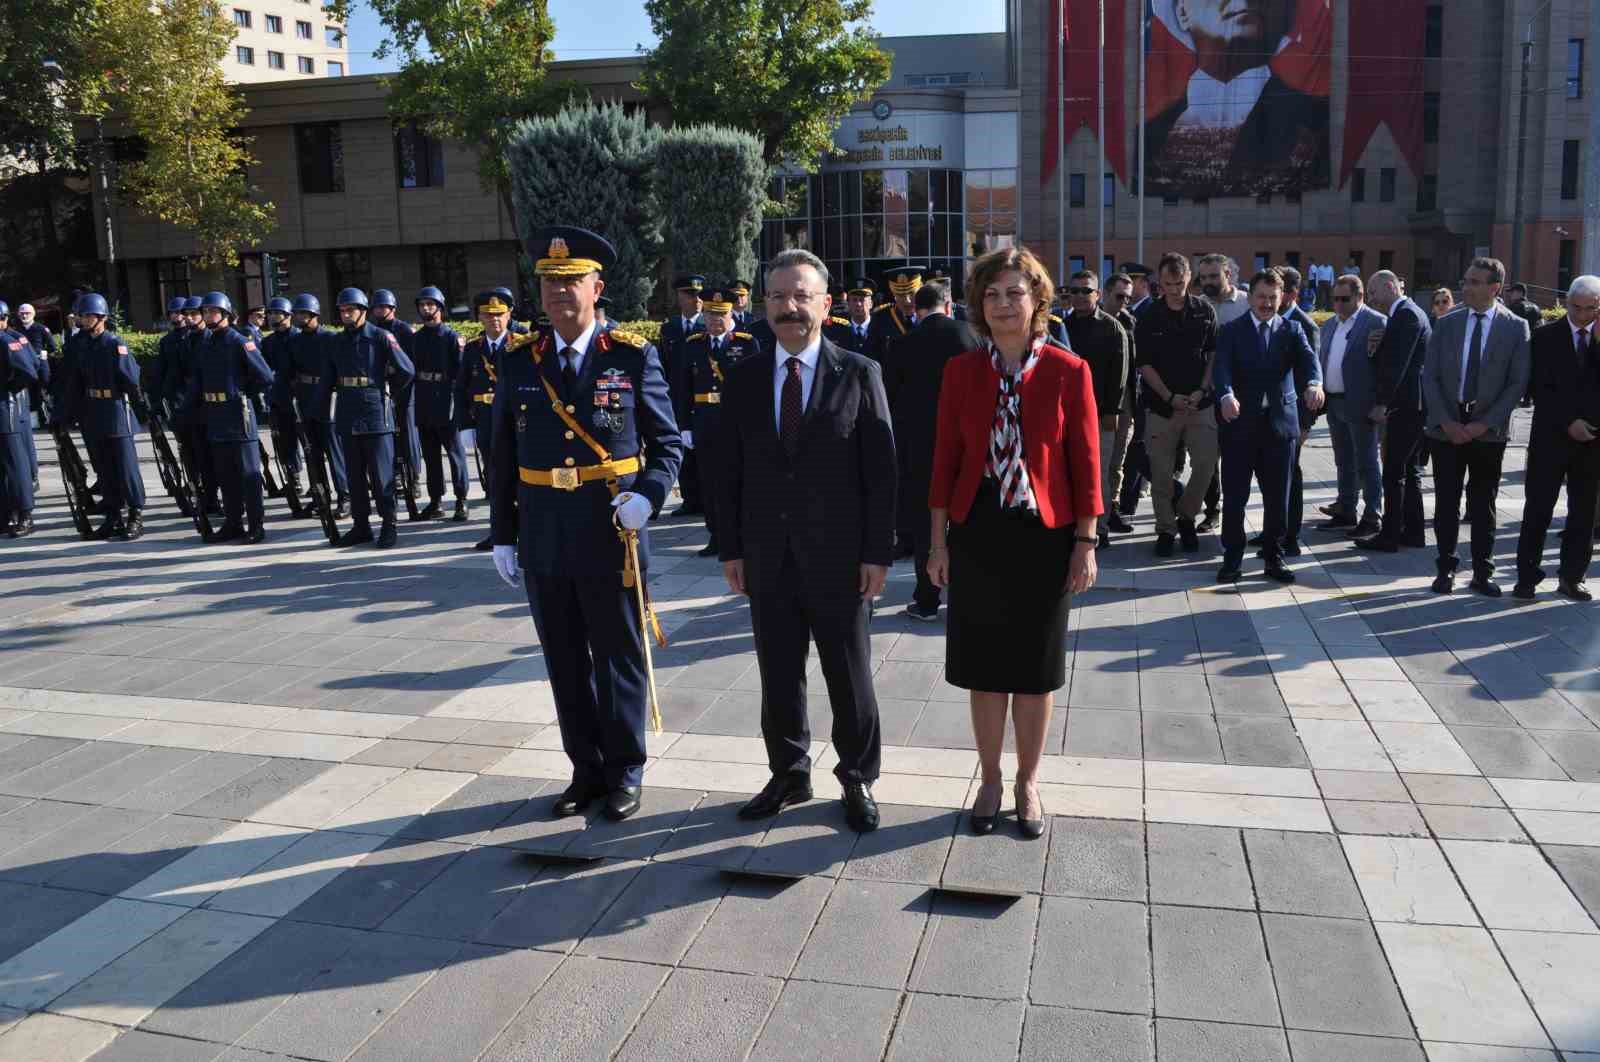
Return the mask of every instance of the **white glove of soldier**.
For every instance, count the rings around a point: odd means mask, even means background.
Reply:
[[[476,434],[475,429],[469,429],[460,430],[458,436],[464,449],[476,449]]]
[[[683,447],[687,449],[694,449],[694,440],[692,431],[685,429],[680,432]]]
[[[515,589],[523,588],[517,560],[516,549],[514,545],[497,545],[493,546],[492,556],[494,564],[498,574],[507,585]]]
[[[652,503],[645,497],[633,492],[623,492],[614,499],[612,504],[616,512],[618,522],[627,530],[639,530],[646,525],[652,510]]]

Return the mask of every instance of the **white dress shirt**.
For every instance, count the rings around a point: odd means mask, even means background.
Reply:
[[[1342,394],[1345,390],[1343,363],[1346,355],[1348,339],[1356,319],[1356,314],[1352,313],[1351,317],[1339,321],[1330,339],[1327,362],[1324,371],[1324,388],[1329,395]]]
[[[775,346],[774,389],[774,400],[775,422],[782,432],[782,392],[788,373],[787,360],[797,356],[800,360],[801,410],[807,408],[820,354],[821,339],[820,335],[801,351],[792,353],[786,350],[781,341]]]
[[[1458,402],[1465,402],[1468,356],[1473,336],[1475,318],[1480,313],[1468,306],[1467,311],[1468,315],[1464,324],[1464,336],[1461,349],[1458,394]],[[1486,349],[1496,315],[1500,310],[1500,305],[1497,301],[1487,310],[1482,312],[1483,320],[1480,327],[1480,373],[1482,362],[1482,351]]]
[[[1245,71],[1227,82],[1221,82],[1202,71],[1196,71],[1188,82],[1186,108],[1175,124],[1175,128],[1218,129],[1236,129],[1243,125],[1262,95],[1271,74],[1268,66],[1262,65]]]
[[[591,321],[590,325],[581,333],[573,343],[567,344],[558,333],[553,332],[558,358],[570,359],[575,374],[581,377],[589,346],[598,326],[597,322]],[[558,373],[565,362],[564,360],[557,365]]]

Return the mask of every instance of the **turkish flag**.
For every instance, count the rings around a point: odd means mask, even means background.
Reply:
[[[1098,137],[1100,133],[1097,117],[1100,45],[1098,39],[1099,11],[1102,0],[1068,0],[1059,9],[1062,13],[1062,34],[1066,41],[1066,77],[1063,85],[1054,35],[1048,42],[1047,85],[1042,136],[1041,183],[1048,183],[1054,173],[1060,149],[1056,139],[1057,111],[1065,102],[1064,133],[1069,142],[1079,127],[1087,128]],[[1126,4],[1119,0],[1105,0],[1104,74],[1106,87],[1104,105],[1107,128],[1104,139],[1107,165],[1121,177],[1127,170],[1125,109],[1124,105]],[[1069,25],[1079,28],[1076,40],[1069,34]],[[1059,0],[1053,0],[1052,11],[1058,10]]]

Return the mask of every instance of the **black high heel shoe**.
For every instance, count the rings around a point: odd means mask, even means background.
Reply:
[[[984,787],[980,786],[979,795],[974,801],[974,807],[970,815],[970,827],[973,834],[980,836],[984,836],[993,832],[997,825],[1000,815],[1003,792],[1003,783],[995,783],[1001,787],[1001,793],[995,800],[994,810],[986,815],[980,815],[977,810]]]
[[[1033,819],[1023,818],[1023,809],[1025,804],[1023,787],[1019,784],[1014,790],[1016,799],[1018,828],[1024,838],[1032,840],[1041,837],[1044,831],[1045,823],[1043,812],[1042,800],[1037,800],[1040,811],[1040,817]]]

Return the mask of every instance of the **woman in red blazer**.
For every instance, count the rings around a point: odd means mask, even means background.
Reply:
[[[1018,767],[1015,794],[1019,830],[1030,839],[1043,834],[1044,815],[1035,780],[1049,725],[1053,692],[1065,683],[1065,652],[1070,595],[1092,587],[1096,577],[1096,519],[1101,513],[1098,418],[1088,363],[1046,339],[1052,280],[1032,252],[1016,247],[993,252],[976,261],[968,288],[973,304],[971,324],[987,341],[984,349],[963,353],[947,363],[942,381],[930,493],[932,528],[928,573],[936,585],[949,587],[946,681],[968,690],[983,779],[970,817],[974,833],[989,834],[997,824],[1004,791],[1000,764],[1008,706],[1014,721]]]

